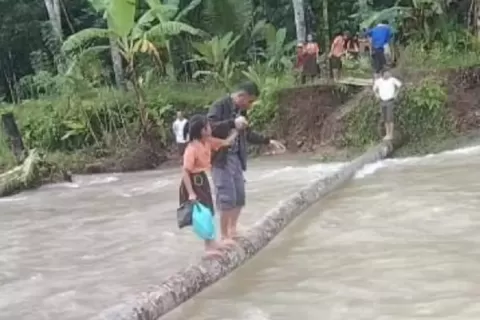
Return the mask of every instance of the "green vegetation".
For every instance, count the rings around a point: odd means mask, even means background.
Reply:
[[[407,84],[401,93],[396,109],[396,128],[402,137],[408,139],[409,142],[418,143],[433,136],[438,137],[446,137],[454,133],[454,128],[453,123],[449,116],[449,112],[446,105],[447,99],[446,89],[443,84],[438,82],[438,79],[432,78],[426,78],[413,85]],[[347,127],[344,139],[345,145],[358,147],[372,144],[377,142],[380,135],[380,110],[378,102],[372,97],[366,97],[361,103],[359,107],[347,116]]]
[[[454,130],[446,105],[446,83],[435,75],[422,79],[432,71],[480,64],[479,26],[471,25],[480,19],[466,19],[480,11],[467,11],[469,6],[452,7],[450,2],[426,0],[382,0],[370,5],[367,1],[289,0],[89,0],[47,0],[43,3],[31,0],[6,0],[0,15],[0,68],[4,74],[0,78],[0,110],[14,111],[28,149],[35,148],[47,157],[51,174],[57,168],[83,172],[87,163],[121,158],[143,146],[156,152],[167,153],[171,143],[171,123],[177,110],[183,110],[187,115],[202,111],[213,101],[230,90],[238,81],[249,79],[261,86],[262,94],[250,116],[254,127],[265,129],[275,126],[279,90],[297,85],[293,68],[295,40],[304,38],[295,24],[294,11],[303,7],[306,13],[303,27],[313,31],[322,48],[328,48],[330,44],[319,40],[330,39],[334,32],[371,26],[383,19],[388,19],[396,31],[396,47],[401,48],[399,69],[413,84],[403,93],[398,116],[398,125],[411,141],[419,142],[433,136],[441,137],[453,134]],[[378,106],[367,98],[348,118],[348,124],[343,143],[349,147],[363,147],[378,140],[377,117]],[[367,57],[357,61],[345,61],[348,76],[366,76],[370,66]],[[12,168],[16,163],[4,140],[0,135],[0,172]],[[323,49],[322,61],[327,60]]]

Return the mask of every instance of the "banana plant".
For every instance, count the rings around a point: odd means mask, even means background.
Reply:
[[[209,70],[200,70],[195,72],[193,76],[195,79],[201,76],[205,76],[213,78],[214,80],[225,88],[227,92],[231,92],[233,88],[233,83],[232,81],[239,67],[243,66],[245,62],[234,62],[229,59],[228,55],[221,65],[220,69],[215,71]]]
[[[265,24],[265,34],[266,48],[263,54],[264,58],[265,57],[268,70],[273,72],[277,72],[292,68],[293,65],[289,55],[294,47],[296,42],[294,41],[286,42],[286,29],[282,28],[277,30],[272,24]]]
[[[178,21],[197,5],[201,1],[194,1],[182,11],[178,12],[178,1],[168,1],[164,4],[157,0],[147,0],[149,8],[136,22],[134,18],[136,13],[136,0],[89,0],[95,10],[103,14],[108,26],[106,29],[96,28],[90,28],[82,30],[70,36],[63,44],[62,48],[64,52],[77,55],[77,58],[87,51],[101,51],[107,49],[107,46],[88,46],[93,42],[99,39],[105,39],[113,37],[128,65],[131,66],[135,55],[141,53],[147,53],[155,57],[159,63],[158,46],[167,48],[167,41],[172,37],[184,32],[196,36],[204,36],[204,32],[185,23]]]
[[[410,28],[414,33],[419,32],[428,40],[432,40],[438,31],[434,24],[446,15],[448,6],[452,0],[411,0],[410,6],[400,5],[400,0],[398,0],[394,6],[380,11],[363,12],[360,16],[358,13],[351,16],[353,18],[361,18],[362,20],[360,27],[363,28],[368,28],[383,20],[388,20],[395,31],[399,26],[398,24],[403,23],[407,20],[413,21],[413,26]],[[404,33],[408,33],[409,30],[404,30]]]
[[[242,35],[233,38],[233,33],[229,32],[222,37],[216,36],[209,40],[204,42],[200,42],[192,43],[192,45],[197,52],[191,62],[201,62],[207,66],[208,70],[202,70],[196,71],[193,75],[194,79],[201,76],[205,76],[213,78],[217,82],[224,86],[227,90],[231,90],[231,82],[236,70],[244,63],[242,62],[231,61],[229,54],[230,52]]]
[[[148,54],[154,58],[157,63],[161,65],[159,51],[155,43],[160,43],[163,47],[167,46],[168,39],[183,32],[198,36],[204,36],[204,32],[178,20],[192,9],[191,5],[178,13],[178,1],[170,1],[163,3],[158,0],[146,0],[149,8],[136,22],[135,19],[137,0],[90,0],[95,10],[102,13],[108,27],[104,29],[98,28],[91,28],[82,30],[72,35],[63,43],[62,50],[67,54],[74,56],[74,62],[82,57],[88,51],[101,51],[109,47],[101,46],[88,46],[94,41],[100,39],[108,39],[113,40],[125,62],[137,99],[142,131],[146,130],[147,116],[144,94],[135,69],[135,57],[139,54]],[[70,69],[74,68],[75,62]]]

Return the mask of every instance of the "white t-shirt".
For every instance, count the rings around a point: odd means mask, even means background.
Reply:
[[[374,92],[379,95],[379,98],[383,101],[387,101],[395,98],[397,91],[402,85],[402,83],[397,79],[393,77],[391,77],[387,79],[381,78],[375,80],[373,87]]]
[[[185,143],[186,141],[184,137],[184,128],[188,121],[185,118],[181,120],[177,119],[176,119],[173,124],[173,131],[175,135],[175,138],[177,143]]]

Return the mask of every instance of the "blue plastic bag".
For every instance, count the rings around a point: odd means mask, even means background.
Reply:
[[[215,240],[215,223],[214,218],[210,209],[198,202],[196,202],[193,207],[192,222],[193,230],[201,239],[206,240]]]

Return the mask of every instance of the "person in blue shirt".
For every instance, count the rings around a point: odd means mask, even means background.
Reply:
[[[377,75],[381,73],[386,63],[385,48],[388,47],[390,41],[392,37],[392,28],[388,25],[388,21],[384,20],[373,28],[367,31],[367,36],[371,38],[372,61],[373,67]]]

